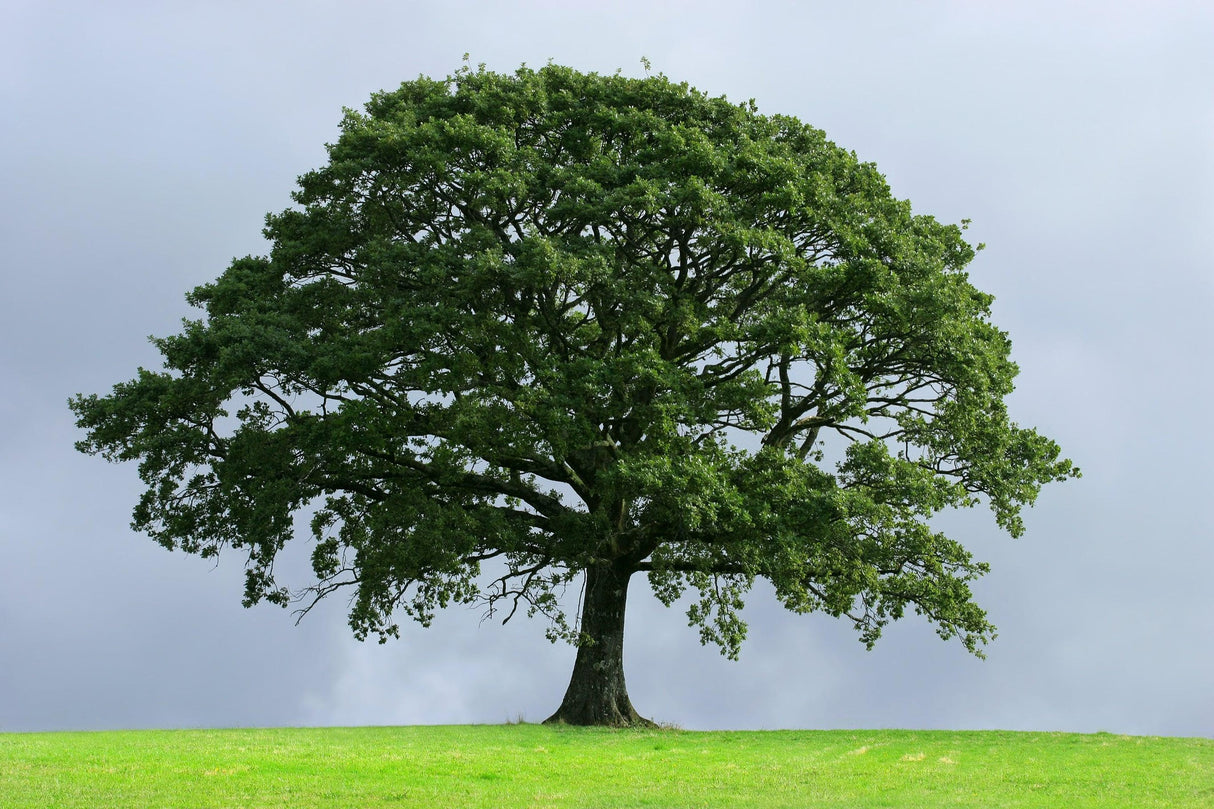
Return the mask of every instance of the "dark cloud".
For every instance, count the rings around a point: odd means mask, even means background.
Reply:
[[[133,470],[75,454],[68,395],[101,390],[157,360],[145,336],[169,333],[188,312],[182,293],[220,273],[232,256],[262,251],[262,215],[286,207],[295,176],[322,162],[342,108],[409,77],[450,72],[464,52],[498,70],[553,60],[585,69],[641,73],[640,56],[674,78],[809,121],[884,170],[898,195],[947,221],[973,218],[972,236],[990,245],[971,268],[976,284],[997,294],[996,321],[1011,333],[1023,374],[1011,404],[1017,418],[1056,438],[1086,472],[1083,480],[1047,489],[1018,541],[1000,535],[984,511],[946,520],[994,570],[975,588],[1001,632],[983,663],[912,618],[893,628],[871,654],[844,623],[786,614],[760,586],[747,609],[752,634],[737,664],[701,647],[679,611],[661,609],[638,579],[631,598],[627,661],[631,694],[643,713],[688,727],[989,727],[1214,735],[1211,567],[1210,438],[1204,428],[1214,289],[1208,258],[1214,248],[1214,15],[1204,3],[940,3],[921,4],[762,3],[749,5],[664,2],[593,7],[531,1],[512,8],[460,2],[426,10],[379,3],[215,3],[196,6],[18,2],[1,36],[0,241],[5,247],[0,287],[0,549],[0,729],[540,720],[555,707],[569,675],[573,650],[545,643],[540,625],[519,620],[503,628],[458,609],[384,647],[350,639],[340,597],[295,627],[289,614],[270,607],[242,610],[240,560],[205,561],[168,553],[126,528],[138,487]]]

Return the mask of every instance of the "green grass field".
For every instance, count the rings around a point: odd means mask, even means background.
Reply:
[[[341,807],[473,807],[492,809],[519,807],[937,807],[1214,807],[1214,740],[1049,733],[864,731],[692,732],[671,730],[635,731],[508,725],[379,728],[228,730],[0,734],[0,807]]]

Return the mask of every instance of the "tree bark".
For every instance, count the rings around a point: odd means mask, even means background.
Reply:
[[[626,690],[623,662],[623,641],[627,589],[633,570],[610,564],[601,564],[587,568],[580,629],[582,634],[571,679],[560,708],[544,724],[562,723],[574,725],[623,726],[657,726],[653,722],[640,716],[632,705]]]

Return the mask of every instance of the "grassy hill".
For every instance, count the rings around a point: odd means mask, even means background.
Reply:
[[[1214,740],[1049,733],[874,731],[687,732],[674,730],[632,731],[509,725],[374,728],[268,729],[21,734],[0,734],[0,807],[461,807],[508,809],[515,807],[790,807],[1136,807],[1214,807]]]

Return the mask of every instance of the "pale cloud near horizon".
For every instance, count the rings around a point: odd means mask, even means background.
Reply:
[[[680,611],[661,608],[638,579],[631,594],[626,660],[630,692],[641,713],[688,727],[987,727],[1214,736],[1214,628],[1211,439],[1201,419],[1214,385],[1206,370],[1214,343],[1214,8],[1204,3],[762,3],[645,3],[591,4],[201,3],[16,3],[0,36],[0,167],[0,237],[6,247],[0,284],[0,551],[0,731],[80,728],[539,721],[556,707],[572,667],[572,649],[547,644],[539,623],[481,624],[478,611],[448,610],[430,630],[406,628],[398,643],[361,645],[350,639],[340,598],[295,626],[288,612],[240,608],[241,562],[171,555],[126,527],[139,490],[134,470],[77,454],[68,395],[103,391],[158,361],[145,336],[171,333],[190,312],[182,294],[220,274],[233,256],[263,252],[262,216],[287,206],[295,177],[320,163],[344,107],[420,74],[447,75],[466,52],[495,71],[554,61],[584,70],[641,74],[641,56],[671,78],[805,120],[883,170],[897,194],[945,221],[972,218],[971,237],[988,244],[970,270],[976,285],[996,294],[995,321],[1011,334],[1021,371],[1013,415],[1056,439],[1084,469],[1083,480],[1046,488],[1021,539],[1008,540],[981,509],[947,521],[993,570],[975,589],[1001,633],[980,662],[914,618],[893,627],[870,654],[839,621],[786,614],[761,586],[748,602],[751,635],[737,664],[701,647]]]

